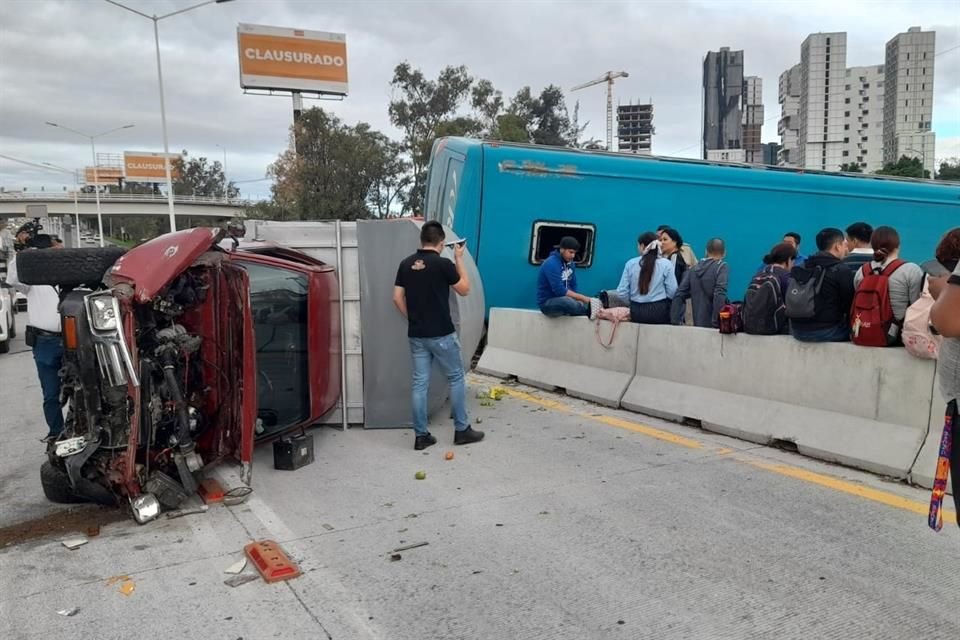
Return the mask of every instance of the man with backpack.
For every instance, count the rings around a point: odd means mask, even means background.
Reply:
[[[848,254],[844,232],[836,228],[825,228],[816,235],[818,253],[806,259],[805,263],[792,269],[785,298],[786,315],[789,319],[791,334],[798,340],[806,342],[842,342],[850,340],[849,312],[854,294],[854,272],[844,266],[842,261]]]
[[[721,307],[726,304],[729,273],[729,265],[724,262],[725,252],[725,242],[719,238],[713,238],[707,244],[706,249],[707,257],[686,272],[671,303],[671,322],[675,325],[683,325],[686,299],[691,299],[694,327],[717,328],[719,324],[719,314]]]
[[[785,297],[789,284],[789,274],[795,264],[796,249],[792,244],[784,242],[774,246],[768,255],[763,258],[765,266],[753,278],[746,292],[741,312],[744,331],[749,334],[758,335],[773,335],[789,333],[789,325],[785,313]]]

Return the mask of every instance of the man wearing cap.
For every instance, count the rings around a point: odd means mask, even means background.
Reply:
[[[575,256],[580,249],[580,242],[571,236],[562,238],[558,246],[541,265],[538,276],[537,293],[537,304],[543,314],[549,317],[572,316],[586,316],[591,319],[595,318],[600,306],[599,301],[577,292]]]
[[[49,433],[41,440],[45,442],[56,440],[62,432],[64,421],[59,397],[61,385],[59,371],[62,365],[63,347],[59,310],[59,295],[55,287],[23,285],[19,280],[16,259],[10,262],[7,280],[16,289],[27,296],[27,341],[32,349],[43,398],[43,410]],[[31,238],[37,235],[36,228],[27,223],[18,230],[16,236],[18,250],[41,251],[49,249],[29,248]],[[64,244],[55,237],[49,237],[50,249],[62,249]]]

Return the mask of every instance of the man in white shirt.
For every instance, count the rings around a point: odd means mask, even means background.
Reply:
[[[42,440],[49,441],[56,439],[63,430],[63,415],[59,398],[61,386],[59,372],[62,366],[63,346],[61,331],[61,322],[58,308],[60,300],[57,290],[50,286],[34,286],[22,284],[18,279],[16,258],[8,264],[7,282],[27,296],[27,333],[32,335],[32,349],[43,396],[43,409],[48,428],[48,435]],[[30,233],[21,229],[17,234],[17,243],[26,243]],[[52,249],[24,249],[30,251],[56,250],[64,247],[62,243],[52,242]]]

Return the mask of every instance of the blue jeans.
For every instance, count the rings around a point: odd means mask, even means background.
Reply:
[[[850,328],[844,325],[814,330],[805,330],[797,328],[791,324],[791,333],[798,341],[815,343],[832,342],[845,342],[850,341]]]
[[[59,373],[62,366],[63,344],[61,337],[53,336],[38,335],[33,346],[33,354],[42,391],[44,416],[48,426],[49,431],[48,435],[57,436],[63,431],[63,416],[59,397],[61,385]]]
[[[469,427],[466,406],[466,395],[465,374],[461,354],[461,348],[457,335],[453,334],[435,338],[409,338],[412,360],[413,375],[412,394],[412,409],[414,429],[417,436],[428,435],[427,416],[428,394],[432,364],[436,360],[447,377],[455,427],[457,431],[465,431]]]
[[[545,301],[540,305],[540,309],[543,314],[549,317],[574,316],[589,316],[590,309],[588,305],[566,296],[551,298]]]

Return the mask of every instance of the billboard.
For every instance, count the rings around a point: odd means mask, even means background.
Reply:
[[[302,91],[341,95],[346,95],[348,91],[346,36],[342,34],[245,24],[238,24],[238,47],[241,87],[245,89],[264,89]]]
[[[122,168],[117,167],[97,166],[95,171],[94,167],[89,166],[84,168],[84,181],[86,185],[117,185],[124,177]]]
[[[164,164],[164,153],[124,151],[124,172],[127,180],[137,182],[166,182],[166,170]],[[171,177],[176,180],[179,176],[178,164],[171,164]],[[171,161],[181,157],[177,154],[168,154]]]

